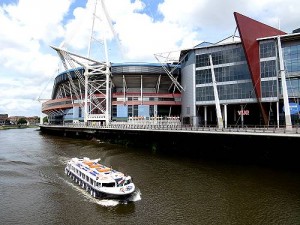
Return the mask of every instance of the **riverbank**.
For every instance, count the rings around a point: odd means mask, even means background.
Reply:
[[[36,125],[1,125],[0,128],[0,130],[14,129],[18,129],[31,128],[37,128],[40,126]]]
[[[283,131],[270,130],[266,131],[262,130],[252,131],[248,130],[238,130],[226,129],[222,130],[214,129],[191,128],[187,129],[183,127],[174,129],[162,127],[151,127],[152,129],[144,127],[126,127],[104,126],[103,127],[83,126],[78,127],[72,126],[67,126],[41,125],[40,130],[42,133],[65,137],[97,140],[132,147],[146,148],[154,152],[170,155],[176,155],[180,157],[185,157],[198,158],[242,164],[256,164],[270,166],[300,169],[298,148],[300,139],[300,134],[295,129],[290,133]]]

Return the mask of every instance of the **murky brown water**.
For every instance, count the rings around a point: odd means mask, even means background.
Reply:
[[[226,163],[207,161],[196,159],[182,158],[156,154],[144,149],[136,149],[84,140],[80,140],[43,135],[36,129],[22,129],[0,130],[0,223],[5,225],[10,224],[141,224],[253,224],[300,224],[300,172],[246,165],[234,165]],[[101,158],[104,163],[131,175],[136,185],[140,191],[132,202],[124,203],[113,200],[96,200],[70,180],[64,173],[65,162],[70,158],[75,156],[80,157]]]

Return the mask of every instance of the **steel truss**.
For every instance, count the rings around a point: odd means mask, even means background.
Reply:
[[[168,75],[174,85],[180,92],[184,91],[184,89],[180,83],[178,82],[177,77],[175,77],[173,76],[173,72],[177,69],[178,69],[183,59],[184,61],[185,57],[182,57],[180,61],[179,60],[178,61],[179,57],[178,51],[169,51],[171,52],[160,53],[154,54],[155,57],[165,71]],[[168,65],[173,65],[173,67],[169,67]]]
[[[72,100],[72,104],[77,103],[84,110],[85,114],[84,118],[84,122],[93,121],[104,121],[109,122],[110,118],[110,107],[106,106],[110,105],[110,91],[109,93],[111,80],[110,64],[108,65],[104,62],[99,62],[95,60],[75,54],[63,49],[57,47],[51,46],[58,54],[64,67],[66,73],[69,81],[70,87],[69,94],[64,90],[65,88],[62,89],[59,94],[61,96],[66,95],[70,95]],[[84,73],[79,71],[83,68]],[[76,75],[72,77],[71,73]]]

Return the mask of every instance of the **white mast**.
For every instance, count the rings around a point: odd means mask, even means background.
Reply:
[[[281,79],[282,87],[282,91],[284,104],[285,122],[286,126],[286,130],[292,130],[292,125],[290,113],[290,109],[289,104],[287,87],[286,82],[286,78],[284,66],[282,51],[281,44],[280,36],[277,37],[278,48],[279,66],[280,75]]]
[[[110,89],[111,91],[110,84],[110,64],[108,54],[107,42],[106,38],[107,39],[106,35],[104,35],[104,41],[103,39],[104,45],[105,54],[106,62],[106,102],[106,111],[105,116],[106,124],[109,124],[111,115],[111,106]],[[107,21],[108,25],[113,33],[115,34],[114,30],[112,26],[110,18],[108,14],[105,6],[103,0],[100,0],[102,8],[103,11]]]
[[[209,55],[210,64],[212,76],[212,81],[214,93],[215,103],[217,117],[218,127],[222,129],[223,127],[223,121],[221,111],[219,100],[219,98],[217,88],[215,76],[214,70],[213,66],[212,57],[213,56]]]
[[[111,107],[110,96],[110,64],[108,56],[107,37],[105,33],[103,36],[103,42],[106,66],[105,67],[105,73],[104,71],[105,77],[105,121],[107,125],[110,121],[110,117],[111,115],[110,111]],[[85,116],[84,118],[86,123],[89,117],[88,102],[89,83],[88,78],[89,80],[89,73],[88,71],[90,68],[89,65],[85,66],[85,72],[84,77],[85,75]],[[98,0],[95,0],[94,12],[93,13],[92,27],[91,34],[89,42],[88,51],[88,56],[86,57],[90,58],[91,50],[91,45],[94,40],[94,27],[96,15],[97,3]],[[109,20],[103,0],[100,0],[101,5],[103,14],[110,26],[111,21]]]
[[[85,83],[84,88],[85,86],[84,108],[84,123],[86,124],[88,120],[89,115],[88,104],[88,99],[89,83],[88,78],[89,80],[88,65],[85,65],[84,68],[85,69],[84,72]],[[92,44],[94,28],[95,19],[97,4],[97,0],[95,2],[95,4],[94,9],[92,22],[92,26],[90,38],[88,47],[87,58],[90,58],[91,44]]]

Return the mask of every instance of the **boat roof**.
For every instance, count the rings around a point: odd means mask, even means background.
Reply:
[[[83,172],[84,171],[90,175],[92,175],[92,179],[93,178],[99,182],[107,183],[111,182],[115,182],[121,183],[125,181],[126,180],[131,179],[131,177],[126,175],[123,173],[112,168],[113,167],[108,167],[104,165],[99,163],[100,159],[90,159],[86,157],[82,158],[78,158],[74,157],[76,158],[72,158],[69,162],[75,166]]]

